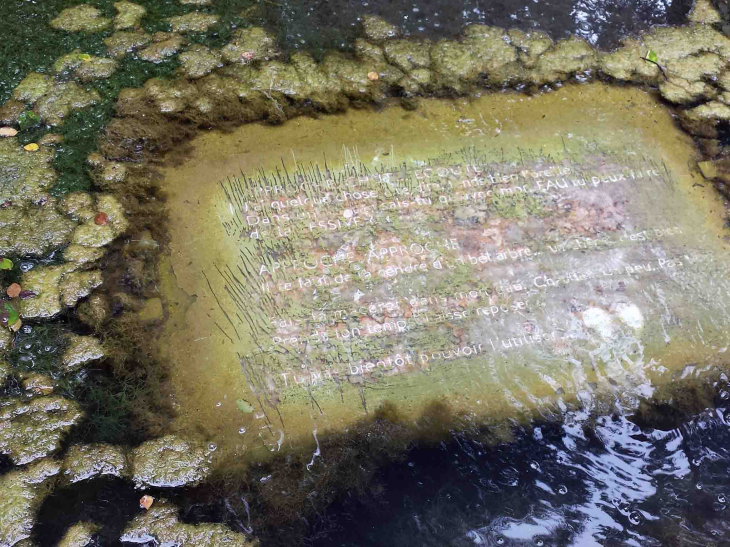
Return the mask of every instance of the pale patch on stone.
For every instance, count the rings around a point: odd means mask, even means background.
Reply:
[[[94,541],[94,537],[100,528],[97,524],[90,522],[79,522],[70,527],[58,544],[57,547],[90,547],[97,544]]]
[[[610,314],[603,309],[593,307],[595,308],[589,308],[582,313],[582,318],[585,325],[589,328],[594,330],[604,338],[610,338],[613,333],[613,323]]]
[[[632,303],[618,303],[615,310],[620,320],[630,327],[637,330],[643,328],[644,324],[644,317],[639,307]]]

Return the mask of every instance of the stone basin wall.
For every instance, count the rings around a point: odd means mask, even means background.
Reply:
[[[51,133],[33,146],[23,144],[8,130],[0,140],[0,255],[37,259],[32,269],[16,270],[17,282],[33,296],[12,298],[22,323],[53,319],[67,313],[85,325],[83,335],[61,328],[56,359],[44,373],[22,371],[0,360],[0,379],[17,388],[0,400],[0,450],[16,468],[0,477],[0,546],[28,543],[40,503],[56,487],[105,475],[131,479],[139,488],[194,485],[210,478],[212,450],[203,440],[161,436],[165,423],[143,422],[157,438],[134,448],[78,443],[66,449],[62,440],[84,420],[82,409],[59,388],[66,379],[95,364],[110,362],[131,339],[138,353],[151,352],[147,339],[165,317],[164,303],[156,296],[156,258],[167,239],[154,167],[164,153],[173,153],[199,131],[261,121],[280,124],[295,116],[385,106],[396,100],[406,109],[417,109],[419,98],[466,96],[509,90],[532,93],[600,78],[615,84],[641,85],[656,89],[686,131],[695,137],[705,157],[698,168],[723,193],[728,195],[730,161],[724,144],[730,119],[730,40],[721,31],[721,15],[705,0],[698,0],[687,26],[654,29],[638,37],[626,39],[617,51],[600,52],[575,37],[555,42],[547,34],[474,25],[465,28],[460,39],[431,42],[399,36],[398,29],[375,17],[363,17],[363,33],[352,56],[330,51],[320,61],[301,51],[285,56],[267,30],[251,27],[237,30],[231,42],[219,49],[188,43],[187,33],[204,30],[216,22],[216,15],[193,13],[170,20],[171,32],[146,33],[139,25],[146,8],[128,1],[118,2],[115,19],[102,17],[97,9],[85,4],[67,9],[51,25],[69,32],[96,32],[113,27],[116,32],[105,40],[107,56],[94,56],[80,50],[59,57],[50,73],[30,73],[0,108],[0,125],[19,130],[31,111],[41,122],[57,129],[74,113],[97,103],[101,98],[84,84],[111,76],[127,53],[153,65],[175,57],[181,65],[172,79],[151,78],[140,87],[120,91],[114,116],[98,138],[98,151],[87,158],[89,171],[100,192],[54,196],[50,191],[58,175],[50,162],[63,141]],[[187,541],[199,545],[246,544],[245,537],[219,525],[193,526],[180,524],[171,505],[164,503],[134,520],[124,534],[124,541]],[[0,347],[7,357],[23,334],[0,329]],[[72,544],[90,542],[96,530],[82,523],[68,532],[86,538]],[[648,52],[656,53],[656,63],[646,60]],[[64,249],[49,261],[49,253]]]

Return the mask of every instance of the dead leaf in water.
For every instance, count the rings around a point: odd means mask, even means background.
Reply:
[[[155,498],[151,496],[147,495],[145,495],[139,500],[140,507],[146,509],[144,510],[149,510],[153,503]]]
[[[28,151],[33,152],[37,151],[39,149],[39,145],[35,143],[31,143],[24,146],[24,150]]]
[[[8,288],[6,292],[9,297],[11,298],[15,298],[21,294],[22,290],[21,286],[17,283],[12,283]]]
[[[0,127],[0,137],[12,137],[16,135],[17,135],[18,131],[12,127],[4,126],[5,127]]]

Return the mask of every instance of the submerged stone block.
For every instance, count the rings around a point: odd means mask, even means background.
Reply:
[[[90,33],[102,31],[111,25],[112,19],[101,17],[101,11],[90,4],[81,4],[63,10],[50,24],[53,28],[70,32],[88,32]]]
[[[210,476],[211,469],[211,450],[201,442],[182,438],[175,435],[168,435],[164,437],[146,442],[131,451],[130,457],[132,478],[138,488],[146,486],[166,487],[195,486]]]
[[[28,401],[6,401],[0,408],[0,453],[7,454],[16,465],[23,465],[52,454],[60,448],[61,438],[82,418],[82,412],[75,402],[56,396],[37,397]]]
[[[104,444],[90,444],[86,445],[73,445],[67,450],[61,468],[63,478],[70,483],[74,483],[102,476],[109,476],[118,478],[126,476],[128,471],[128,466],[125,453],[120,447]]]

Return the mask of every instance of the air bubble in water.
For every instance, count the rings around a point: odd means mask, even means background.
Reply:
[[[504,544],[505,541],[503,537],[499,536],[496,538],[496,542],[499,546],[500,545]]]
[[[544,545],[544,541],[541,539],[537,539],[535,543],[536,546],[541,547]]]
[[[209,443],[208,448],[209,451],[214,451],[218,448],[217,447],[216,443]]]
[[[721,493],[717,495],[717,501],[720,503],[725,504],[726,502],[726,496],[723,494]]]
[[[629,515],[629,520],[632,524],[637,525],[641,524],[643,522],[644,518],[642,514],[638,511],[632,511]]]
[[[536,471],[540,471],[540,466],[537,462],[533,461],[534,462],[530,462],[530,468]]]
[[[245,427],[241,427],[238,431],[239,434],[243,434],[246,433],[246,429]]]
[[[564,485],[560,485],[558,488],[558,493],[562,495],[563,495],[567,494],[568,490],[566,486]]]
[[[696,489],[698,490],[702,490],[703,488],[703,487],[702,483],[698,482],[696,485]]]

